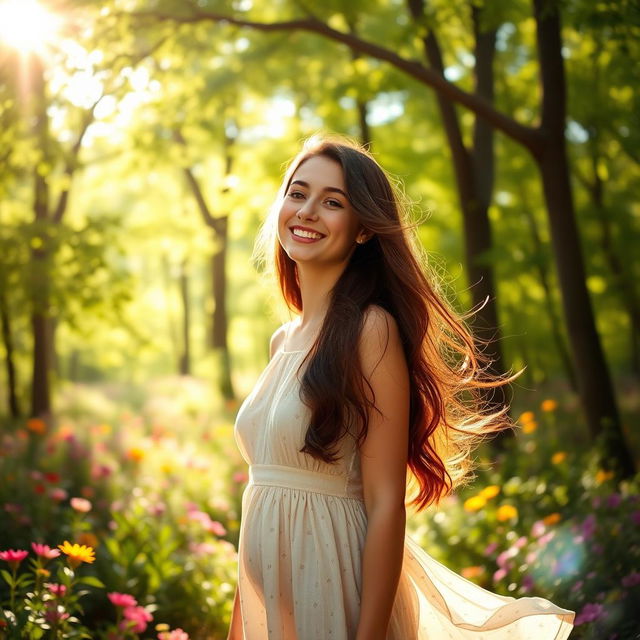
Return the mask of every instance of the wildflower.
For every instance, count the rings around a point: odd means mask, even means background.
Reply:
[[[538,426],[536,421],[532,420],[533,421],[526,422],[523,426],[523,432],[526,434],[530,434],[536,431],[537,427]]]
[[[640,572],[635,571],[622,578],[622,585],[627,588],[629,588],[640,584]]]
[[[45,578],[47,578],[51,576],[50,571],[44,568],[41,567],[36,569],[36,574]]]
[[[124,607],[123,614],[124,619],[121,623],[122,630],[132,631],[135,633],[141,633],[145,631],[149,622],[153,619],[152,615],[143,607],[138,606]]]
[[[631,518],[632,522],[636,525],[640,525],[640,510],[635,511],[631,513]]]
[[[81,493],[84,498],[90,498],[94,497],[95,493],[95,489],[91,486],[85,486],[81,488]]]
[[[566,458],[567,456],[566,452],[562,451],[561,451],[554,453],[551,458],[551,462],[554,464],[559,464],[563,462]]]
[[[61,478],[59,474],[55,472],[46,472],[42,475],[46,481],[51,484],[57,484],[60,482]]]
[[[67,499],[68,495],[67,491],[58,487],[54,487],[56,488],[51,489],[49,493],[49,497],[53,500],[57,502],[61,502]]]
[[[77,497],[73,497],[70,501],[71,507],[75,510],[81,513],[86,513],[90,511],[92,507],[92,505],[90,501],[84,498]]]
[[[605,612],[604,608],[601,604],[595,603],[587,603],[575,618],[574,625],[577,626],[588,622],[592,622],[604,616]]]
[[[497,485],[490,485],[481,490],[479,495],[483,497],[487,500],[491,499],[496,496],[500,493],[500,487]]]
[[[145,456],[145,450],[139,447],[132,447],[127,451],[126,456],[131,460],[135,462],[139,462],[143,460]]]
[[[613,471],[607,471],[600,469],[596,474],[595,479],[597,484],[599,485],[613,478]]]
[[[587,540],[591,538],[595,532],[597,528],[596,518],[595,518],[594,514],[589,514],[582,523],[581,528],[584,539]]]
[[[531,531],[531,535],[536,538],[540,536],[545,533],[546,529],[544,522],[538,519],[532,526]]]
[[[533,577],[527,574],[523,577],[521,585],[522,589],[522,591],[526,593],[530,591],[534,586],[534,582]]]
[[[21,562],[27,557],[29,552],[25,550],[9,550],[5,551],[0,551],[0,560],[6,561],[13,570],[17,569]]]
[[[234,483],[241,484],[247,482],[248,478],[248,474],[245,472],[239,471],[241,472],[238,472],[234,473],[232,479]]]
[[[485,549],[483,553],[483,555],[488,556],[492,555],[498,547],[498,543],[496,542],[491,542]]]
[[[486,505],[486,498],[481,495],[477,495],[469,498],[464,502],[463,507],[466,511],[471,512],[478,511]]]
[[[129,594],[122,593],[116,592],[112,592],[107,594],[108,597],[112,604],[117,607],[137,607],[137,601],[134,597]]]
[[[158,640],[189,640],[189,635],[180,628],[170,631],[164,631],[158,634]]]
[[[518,512],[517,508],[512,505],[504,504],[499,507],[496,513],[496,517],[499,522],[504,522],[511,519],[518,517]]]
[[[497,565],[501,568],[509,568],[510,566],[509,560],[515,556],[518,552],[517,548],[512,547],[502,552],[497,556],[496,561]]]
[[[31,546],[34,552],[40,557],[47,559],[52,559],[60,556],[60,551],[57,549],[53,549],[48,546],[49,545],[34,543],[32,541]]]
[[[561,519],[561,515],[559,513],[555,512],[548,515],[542,519],[543,524],[548,525],[546,526],[551,526],[558,523]]]
[[[67,555],[70,565],[74,568],[84,562],[89,564],[95,562],[95,553],[93,549],[84,545],[72,544],[66,540],[62,545],[58,545],[58,547],[63,553]]]
[[[26,426],[29,431],[36,434],[41,435],[45,433],[47,428],[45,421],[39,418],[32,418],[27,421]]]
[[[45,608],[44,616],[47,622],[52,623],[56,623],[69,618],[70,614],[63,609],[65,608],[60,605],[56,605],[52,603],[47,603],[46,610]]]
[[[45,583],[44,585],[48,590],[51,594],[57,597],[63,597],[65,594],[67,589],[65,585],[56,583]]]
[[[462,569],[461,574],[464,578],[469,579],[477,578],[484,573],[484,568],[481,566],[470,566]]]
[[[534,420],[535,416],[533,412],[531,411],[527,411],[522,413],[518,419],[518,423],[519,422],[523,424]]]
[[[606,501],[607,506],[610,508],[614,508],[618,507],[621,503],[622,502],[622,498],[620,494],[618,493],[614,493],[610,495],[609,495]]]
[[[541,404],[541,410],[544,412],[552,412],[557,409],[558,405],[557,401],[553,399],[545,399]]]
[[[99,545],[99,541],[96,535],[90,532],[82,532],[77,538],[78,544],[85,545],[89,547],[95,548]]]
[[[493,574],[493,578],[494,582],[498,582],[506,577],[507,573],[508,573],[506,569],[504,568],[500,568]]]

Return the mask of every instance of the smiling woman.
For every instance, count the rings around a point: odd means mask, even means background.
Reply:
[[[42,53],[47,45],[51,42],[59,29],[61,21],[60,17],[50,12],[35,0],[5,0],[0,2],[0,43],[7,45],[22,52],[31,52]]]

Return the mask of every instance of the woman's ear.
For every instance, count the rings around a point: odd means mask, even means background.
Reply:
[[[373,237],[374,233],[368,230],[362,229],[361,229],[356,238],[356,243],[359,244],[363,244],[365,243]]]

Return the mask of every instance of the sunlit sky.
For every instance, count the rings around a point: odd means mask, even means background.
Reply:
[[[62,21],[59,17],[45,9],[42,5],[35,0],[0,0],[0,42],[24,52],[43,52],[50,41],[54,38],[60,27]]]

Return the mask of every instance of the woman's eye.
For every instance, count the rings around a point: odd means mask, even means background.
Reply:
[[[298,191],[294,191],[289,193],[289,197],[296,199],[300,199],[304,197],[304,194]]]
[[[333,207],[340,207],[341,209],[342,205],[341,202],[331,199],[332,200],[327,200],[327,204],[328,204]]]

